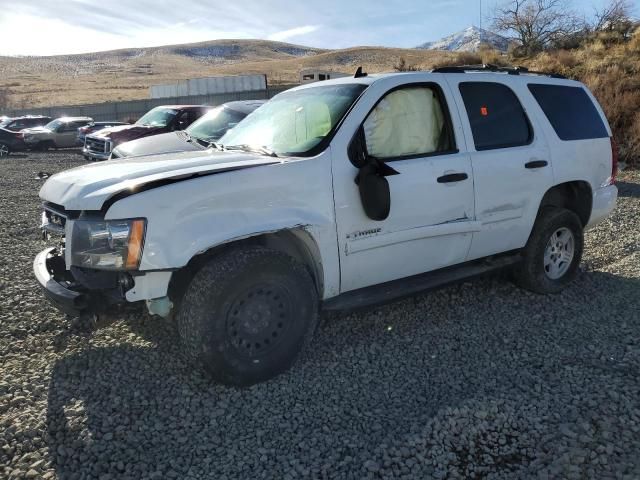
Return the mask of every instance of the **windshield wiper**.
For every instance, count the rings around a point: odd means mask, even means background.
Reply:
[[[260,147],[253,146],[246,144],[242,144],[240,145],[223,146],[225,150],[237,150],[249,152],[258,153],[268,156],[273,157],[278,157],[278,155],[272,150],[264,146]]]
[[[198,137],[194,136],[190,136],[189,140],[187,141],[191,141],[195,140],[200,144],[207,148],[214,148],[220,151],[224,149],[222,145],[215,142],[211,141]]]

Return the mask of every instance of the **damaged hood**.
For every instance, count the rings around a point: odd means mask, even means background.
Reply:
[[[42,200],[61,205],[67,210],[101,210],[105,202],[115,195],[124,192],[134,193],[139,190],[157,184],[161,185],[168,181],[179,181],[199,176],[280,163],[281,159],[243,152],[220,152],[209,150],[200,152],[185,152],[162,155],[154,155],[116,160],[90,164],[58,173],[50,177],[42,187],[39,194]]]
[[[131,124],[133,125],[125,125],[103,128],[89,135],[92,137],[110,140],[116,145],[136,139],[161,133],[167,132],[169,128],[162,126],[154,126]]]

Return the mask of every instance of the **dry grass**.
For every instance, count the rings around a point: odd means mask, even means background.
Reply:
[[[359,66],[372,73],[394,70],[402,56],[409,65],[428,70],[443,59],[456,57],[452,53],[409,49],[361,47],[330,51],[261,40],[220,40],[205,43],[144,49],[132,49],[90,54],[47,57],[0,57],[0,80],[9,92],[13,108],[23,108],[56,105],[67,105],[147,98],[149,86],[203,76],[265,73],[271,85],[298,83],[299,71],[304,68],[319,68],[351,73]]]

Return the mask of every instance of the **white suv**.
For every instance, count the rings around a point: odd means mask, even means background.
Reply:
[[[251,385],[285,370],[314,333],[319,308],[342,309],[383,302],[501,267],[512,266],[517,283],[537,293],[559,293],[576,275],[583,248],[583,231],[605,218],[615,206],[617,154],[605,116],[589,91],[579,82],[519,70],[450,68],[430,72],[356,76],[301,86],[280,94],[245,119],[208,150],[171,153],[84,166],[54,175],[41,187],[44,231],[66,237],[59,247],[43,250],[34,261],[35,274],[48,297],[65,312],[101,311],[114,304],[145,301],[150,313],[168,316],[175,311],[185,350],[220,382]]]

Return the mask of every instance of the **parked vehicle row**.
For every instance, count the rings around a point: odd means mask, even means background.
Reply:
[[[151,154],[181,150],[205,149],[236,125],[250,113],[265,102],[262,100],[233,101],[217,107],[197,105],[163,106],[154,108],[133,124],[116,121],[95,121],[89,117],[64,117],[53,120],[44,116],[29,116],[13,118],[5,117],[0,123],[0,158],[10,153],[27,150],[45,150],[51,148],[65,148],[81,145],[83,154],[87,160],[104,160],[129,156]],[[143,141],[151,136],[155,139]]]
[[[159,106],[149,111],[135,123],[131,125],[119,126],[103,129],[93,134],[87,135],[83,152],[86,158],[94,160],[106,160],[110,157],[112,149],[122,143],[145,137],[173,131],[179,131],[183,130],[213,107],[198,105],[182,105],[180,106]]]
[[[60,309],[72,315],[101,312],[116,305],[144,302],[152,315],[175,316],[185,353],[223,383],[248,384],[268,379],[286,369],[310,340],[318,322],[318,309],[354,308],[386,301],[500,268],[511,267],[518,285],[541,294],[559,293],[575,278],[583,249],[583,231],[602,221],[616,205],[617,150],[603,111],[587,88],[576,81],[514,69],[475,70],[467,67],[421,72],[355,76],[300,86],[275,96],[211,144],[198,128],[209,125],[207,117],[184,132],[183,147],[177,147],[178,132],[166,133],[169,146],[131,148],[132,158],[121,158],[62,172],[47,179],[39,194],[44,203],[42,227],[48,235],[67,239],[42,251],[34,260],[34,273],[46,296]],[[182,148],[197,141],[206,148]],[[104,133],[105,142],[113,140],[114,131]],[[154,119],[168,114],[162,111],[150,113]],[[123,143],[115,151],[130,152]],[[139,157],[141,151],[157,153]]]
[[[196,150],[204,150],[211,147],[213,143],[219,140],[229,129],[233,128],[249,114],[263,104],[266,100],[247,100],[230,102],[212,109],[185,129],[146,137],[120,144],[111,151],[111,159],[135,156]]]

